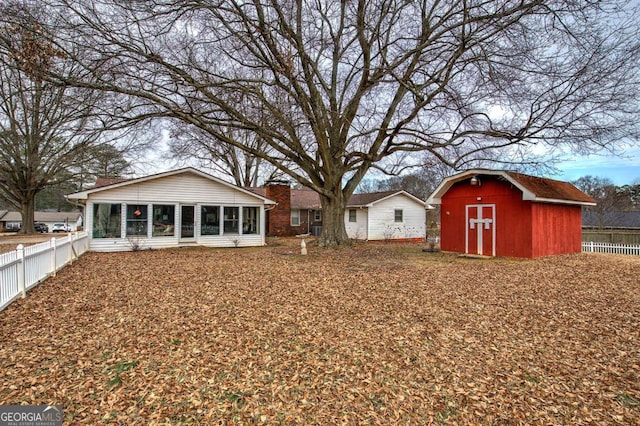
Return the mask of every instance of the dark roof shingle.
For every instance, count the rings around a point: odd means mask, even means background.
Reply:
[[[291,189],[291,209],[310,210],[316,210],[321,209],[321,203],[319,194],[313,190],[307,189]],[[348,201],[347,206],[355,207],[364,206],[400,192],[398,189],[389,191],[369,193],[353,194]],[[259,195],[266,197],[266,187],[252,187],[247,189]]]
[[[510,171],[505,171],[509,176],[539,198],[543,198],[555,200],[565,200],[590,203],[594,203],[595,200],[568,182],[560,181],[551,179],[532,176]]]
[[[94,188],[97,188],[114,184],[123,182],[128,180],[130,179],[119,177],[97,177],[95,183]]]

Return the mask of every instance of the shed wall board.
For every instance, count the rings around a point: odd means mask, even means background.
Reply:
[[[582,231],[581,226],[582,214],[582,210],[580,206],[565,206],[543,203],[534,203],[533,210],[533,256],[536,257],[559,254],[580,253],[582,250]]]

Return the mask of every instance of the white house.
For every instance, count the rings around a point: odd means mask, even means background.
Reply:
[[[349,199],[345,213],[345,224],[347,232],[350,238],[365,240],[423,240],[426,235],[426,202],[402,190],[373,193],[355,194]]]
[[[95,251],[124,251],[136,248],[165,248],[189,245],[198,245],[216,247],[233,247],[260,246],[265,244],[265,208],[276,203],[264,197],[226,182],[193,168],[185,168],[172,171],[114,183],[67,195],[68,201],[85,207],[85,228],[89,234],[89,249]]]

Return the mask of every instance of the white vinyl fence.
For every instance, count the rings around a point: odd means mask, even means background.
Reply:
[[[26,247],[21,244],[12,252],[0,254],[0,312],[18,297],[25,297],[28,290],[34,287],[50,275],[55,275],[57,271],[80,256],[88,250],[88,232],[77,232],[62,238],[53,238],[49,241]]]
[[[590,242],[582,242],[582,252],[597,253],[624,254],[633,255],[640,255],[640,245],[636,245],[616,244],[612,243]]]

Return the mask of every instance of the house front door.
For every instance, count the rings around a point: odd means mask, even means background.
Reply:
[[[465,234],[466,244],[466,254],[473,254],[491,256],[495,256],[496,251],[495,246],[496,235],[495,220],[495,204],[478,205],[466,205],[466,230]]]
[[[181,205],[181,227],[180,240],[193,240],[194,236],[195,222],[195,207],[192,205]]]

